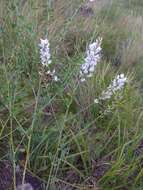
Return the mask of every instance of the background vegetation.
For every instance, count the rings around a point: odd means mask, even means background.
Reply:
[[[142,190],[143,186],[143,109],[142,105],[143,65],[143,4],[141,0],[96,0],[92,3],[87,1],[75,0],[57,0],[53,1],[49,0],[0,0],[1,15],[0,28],[0,79],[0,178],[1,190],[11,189],[16,189],[17,184],[22,183],[22,179],[31,184],[34,190],[57,190],[88,189],[99,190]],[[102,36],[103,40],[102,45],[102,58],[93,77],[84,83],[80,83],[77,79],[80,66],[84,61],[85,52],[87,45],[91,42],[95,41],[98,36]],[[43,80],[39,74],[41,67],[39,55],[39,46],[40,38],[45,38],[49,38],[52,57],[52,64],[55,68],[60,79],[58,83],[52,82],[48,78]],[[124,72],[128,77],[129,81],[122,93],[122,98],[119,92],[108,101],[101,102],[100,104],[95,104],[94,99],[99,97],[102,91],[106,89],[115,75]]]

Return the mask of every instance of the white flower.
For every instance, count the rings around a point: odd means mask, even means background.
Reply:
[[[99,102],[98,98],[97,100],[96,98],[94,101],[95,104],[98,104]]]
[[[59,79],[55,74],[54,79],[55,82],[59,81]]]
[[[124,74],[120,74],[115,77],[115,78],[108,87],[106,91],[103,91],[100,98],[98,99],[103,100],[110,99],[114,93],[116,93],[118,91],[123,89],[127,81],[127,76],[126,78]]]
[[[34,190],[30,183],[26,183],[22,185],[18,185],[16,188],[16,190]]]
[[[59,81],[60,80],[55,73],[55,69],[52,71],[49,70],[45,73],[49,75],[50,75],[55,82]]]
[[[85,63],[81,65],[80,72],[80,78],[81,82],[85,81],[85,78],[88,77],[88,78],[92,77],[93,73],[95,70],[97,63],[100,61],[101,57],[101,53],[102,47],[101,49],[102,38],[98,38],[95,43],[90,44],[86,52],[86,54]]]
[[[118,74],[107,88],[107,90],[102,92],[101,96],[97,99],[94,100],[94,103],[98,103],[100,101],[98,100],[103,100],[110,99],[117,91],[122,90],[127,82],[127,76],[126,78],[124,74],[119,74],[119,76]]]
[[[41,62],[43,66],[49,66],[47,65],[51,64],[51,56],[50,52],[49,43],[48,39],[41,39],[40,42],[39,46],[40,48],[40,56]]]
[[[49,70],[45,73],[51,75],[52,77],[55,73],[55,70],[51,71]]]
[[[40,45],[39,43],[40,51],[40,55],[41,63],[42,65],[48,67],[44,70],[46,70],[46,74],[51,76],[53,80],[57,82],[58,80],[59,82],[59,78],[56,76],[55,72],[55,68],[52,72],[51,70],[48,66],[50,65],[52,61],[51,60],[51,56],[50,52],[49,43],[48,39],[40,39]]]

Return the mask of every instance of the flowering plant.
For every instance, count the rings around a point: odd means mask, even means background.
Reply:
[[[85,63],[81,65],[80,72],[80,78],[81,82],[85,81],[86,79],[84,78],[88,77],[89,78],[93,76],[93,71],[94,73],[97,63],[100,61],[101,57],[101,53],[102,47],[101,49],[102,38],[98,38],[95,43],[90,44],[86,52],[86,58],[84,59],[85,61]]]
[[[118,91],[123,89],[125,85],[127,82],[127,77],[123,74],[119,74],[119,76],[118,74],[107,88],[107,90],[103,91],[100,97],[98,98],[100,99],[95,99],[94,102],[97,103],[98,103],[99,100],[103,100],[110,99],[112,96],[114,94]]]
[[[40,48],[40,54],[41,64],[45,67],[47,68],[44,68],[44,72],[46,69],[46,75],[50,77],[51,78],[53,79],[51,80],[57,81],[55,82],[59,81],[59,80],[55,72],[55,70],[54,68],[51,72],[51,68],[50,70],[49,65],[52,63],[50,51],[49,45],[50,46],[48,39],[41,39],[40,42],[39,46]],[[42,71],[41,75],[43,73]],[[44,74],[45,76],[45,71]]]

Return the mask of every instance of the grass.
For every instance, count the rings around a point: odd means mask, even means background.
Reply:
[[[90,189],[99,190],[141,190],[143,185],[142,180],[143,176],[142,161],[143,118],[142,103],[142,76],[143,72],[142,65],[142,32],[143,26],[142,22],[143,16],[141,11],[143,7],[141,1],[129,0],[125,2],[121,0],[117,1],[98,1],[92,5],[83,1],[68,1],[64,0],[50,1],[26,0],[22,1],[14,0],[0,1],[1,8],[0,45],[0,130],[0,182],[2,190],[11,189],[17,190],[16,186],[20,183],[30,183],[35,190],[41,189],[35,186],[36,183],[42,183],[44,190],[65,189],[75,189],[86,190]],[[84,62],[84,58],[87,45],[91,42],[95,41],[98,36],[103,36],[102,49],[102,60],[98,65],[94,77],[81,84],[77,77],[80,69],[80,65]],[[41,68],[38,43],[40,38],[49,37],[52,59],[52,67],[56,69],[61,82],[56,83],[46,78],[39,75]],[[106,89],[114,77],[123,71],[128,77],[128,82],[123,91],[115,94],[110,100],[102,101],[98,104],[94,104],[94,99],[100,97],[102,91]],[[85,16],[81,10],[82,5],[85,10]],[[32,184],[31,178],[38,181]],[[9,176],[10,180],[6,180],[5,176]],[[4,171],[9,168],[8,173]],[[27,177],[29,174],[32,178]],[[8,163],[8,167],[4,165]],[[16,169],[19,165],[20,169]]]

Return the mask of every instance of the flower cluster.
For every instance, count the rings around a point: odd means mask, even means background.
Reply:
[[[86,54],[85,63],[81,65],[80,72],[80,79],[82,82],[86,80],[84,79],[87,77],[92,77],[93,73],[95,70],[97,63],[100,61],[101,57],[101,53],[102,47],[101,49],[102,38],[98,38],[95,43],[90,44],[86,52]]]
[[[59,80],[55,73],[55,68],[52,72],[49,67],[49,65],[52,63],[50,51],[49,45],[50,46],[48,39],[41,39],[40,42],[39,46],[40,48],[40,55],[41,63],[45,68],[45,65],[47,69],[45,70],[47,70],[46,75],[51,76],[49,77],[53,79],[51,80],[57,81],[55,82],[59,81]]]
[[[98,103],[98,100],[103,100],[110,99],[112,96],[114,94],[118,91],[123,89],[127,81],[127,76],[126,78],[124,74],[120,74],[118,75],[117,75],[108,87],[106,91],[103,91],[100,98],[99,99],[95,99],[94,102],[97,103]]]
[[[41,39],[40,42],[39,46],[40,48],[40,56],[41,62],[43,66],[49,66],[47,65],[51,64],[51,56],[50,52],[49,43],[48,39]]]

